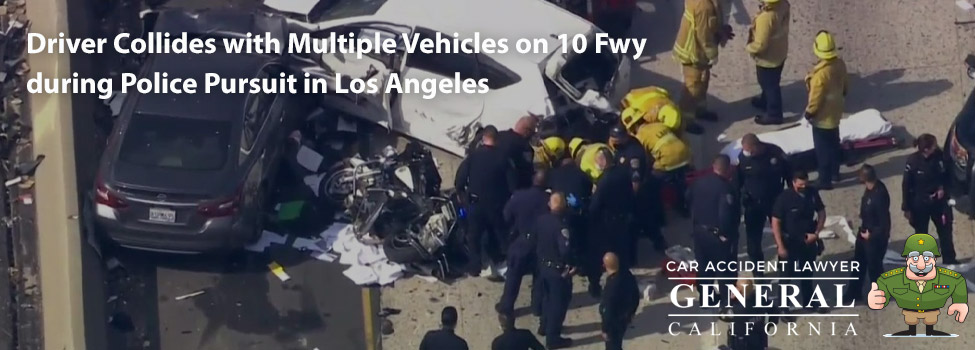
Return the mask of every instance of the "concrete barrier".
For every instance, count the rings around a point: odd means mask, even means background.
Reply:
[[[38,94],[29,96],[29,105],[33,122],[33,145],[35,154],[45,154],[44,168],[36,173],[36,205],[39,210],[37,223],[40,282],[43,307],[43,348],[50,350],[86,350],[82,283],[81,238],[79,222],[75,219],[79,212],[78,207],[73,135],[72,130],[72,103],[70,94]],[[27,7],[27,16],[32,22],[31,31],[55,38],[59,32],[68,33],[68,8],[66,0],[31,0]],[[45,77],[60,78],[70,76],[70,58],[68,54],[34,54],[27,58],[33,72],[42,72]]]

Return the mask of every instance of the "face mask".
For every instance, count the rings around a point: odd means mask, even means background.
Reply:
[[[747,157],[753,156],[752,155],[752,153],[748,151],[742,151],[743,155]]]

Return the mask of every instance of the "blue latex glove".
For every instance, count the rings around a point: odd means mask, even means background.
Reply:
[[[580,204],[578,199],[575,195],[570,193],[567,197],[567,202],[569,206],[573,208],[577,208]]]

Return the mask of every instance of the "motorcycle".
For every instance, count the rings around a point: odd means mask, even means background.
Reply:
[[[440,188],[441,179],[430,151],[416,143],[410,143],[401,154],[388,146],[381,154],[365,159],[354,159],[338,164],[323,183],[321,191],[334,201],[341,201],[352,223],[353,232],[360,241],[366,244],[382,245],[389,261],[402,264],[430,262],[445,264],[445,256],[452,238],[458,235],[462,214],[457,196],[451,193],[441,193]]]

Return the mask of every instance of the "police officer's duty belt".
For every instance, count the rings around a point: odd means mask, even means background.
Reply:
[[[543,265],[547,267],[556,269],[561,270],[566,268],[566,265],[553,262],[553,261],[548,260],[543,262]]]

